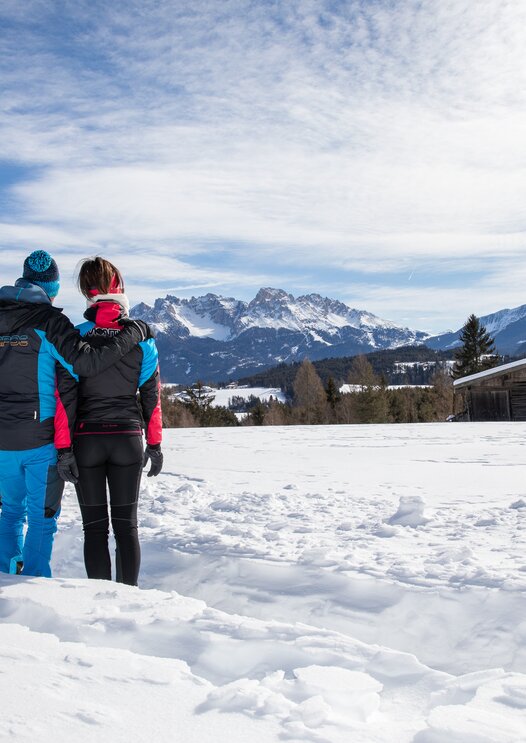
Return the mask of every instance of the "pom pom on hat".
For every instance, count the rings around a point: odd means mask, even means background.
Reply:
[[[32,283],[36,284],[42,288],[50,298],[54,298],[58,293],[60,287],[58,266],[50,254],[42,250],[36,250],[29,255],[24,261],[23,274],[23,278]]]
[[[45,251],[41,250],[37,250],[32,253],[27,259],[27,263],[30,268],[35,271],[39,273],[44,272],[49,269],[53,261],[51,255]]]

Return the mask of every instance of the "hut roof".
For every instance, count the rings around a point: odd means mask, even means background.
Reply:
[[[454,387],[458,389],[462,387],[467,386],[481,379],[486,379],[499,376],[508,372],[508,371],[515,370],[522,368],[526,368],[526,359],[522,359],[517,361],[501,365],[475,374],[460,378],[454,381]]]

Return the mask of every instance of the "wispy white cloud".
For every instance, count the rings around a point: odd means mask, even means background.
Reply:
[[[395,318],[397,322],[435,333],[459,329],[473,311],[480,316],[487,315],[502,309],[526,304],[524,289],[526,282],[526,266],[521,258],[514,258],[503,264],[485,266],[481,262],[478,277],[470,281],[467,267],[461,261],[457,268],[457,280],[451,284],[439,285],[435,283],[431,272],[423,271],[423,280],[420,284],[412,280],[410,273],[387,285],[372,281],[365,283],[356,282],[339,285],[339,294],[349,305],[360,307],[365,306],[372,312],[388,319]]]
[[[525,254],[526,131],[526,7],[521,0],[410,0],[378,2],[300,0],[279,4],[231,0],[220,2],[135,1],[110,3],[3,2],[0,12],[5,28],[0,44],[4,92],[0,109],[0,157],[43,166],[37,177],[12,188],[13,206],[0,227],[0,242],[6,247],[37,242],[56,245],[64,257],[111,249],[116,259],[148,251],[143,284],[154,288],[158,267],[178,285],[177,272],[183,264],[189,270],[188,283],[233,288],[251,277],[279,278],[281,269],[290,278],[292,267],[315,276],[318,268],[334,272],[334,287],[340,286],[342,272],[370,274],[399,273],[415,263],[435,266],[436,296],[424,284],[397,294],[396,280],[362,284],[362,305],[370,309],[381,292],[396,304],[380,303],[394,319],[417,312],[431,297],[448,296],[449,313],[464,314],[457,289],[447,290],[447,277],[462,261],[467,273],[485,269],[495,300],[502,286],[502,303],[509,297],[496,274],[496,256],[511,266]],[[213,253],[217,262],[204,281],[199,257]]]

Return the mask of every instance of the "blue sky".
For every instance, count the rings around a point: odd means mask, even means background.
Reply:
[[[72,285],[75,268],[82,256],[101,254],[117,263],[125,275],[132,303],[171,293],[187,297],[211,291],[250,300],[260,286],[280,287],[294,294],[318,292],[410,327],[437,332],[460,326],[470,311],[480,315],[526,302],[526,137],[526,4],[521,0],[386,0],[366,1],[292,0],[285,2],[136,0],[117,1],[3,0],[0,6],[0,269],[5,283],[16,279],[25,254],[38,246],[51,250],[62,267],[61,305],[76,319],[82,304]]]

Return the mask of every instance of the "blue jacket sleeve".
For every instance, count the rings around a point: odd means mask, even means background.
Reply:
[[[160,390],[161,392],[160,375],[157,346],[152,338],[139,344],[143,353],[143,358],[139,382],[140,401],[145,427],[147,443],[152,446],[160,445],[162,438],[162,416]]]

